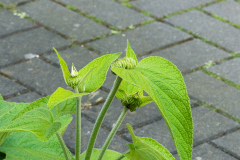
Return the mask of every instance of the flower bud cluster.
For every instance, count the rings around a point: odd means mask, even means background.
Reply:
[[[131,112],[136,111],[136,107],[139,107],[140,106],[142,101],[141,102],[141,98],[139,92],[137,92],[135,93],[130,95],[126,97],[122,100],[121,101],[123,106],[127,107]]]
[[[82,78],[79,74],[78,76],[78,73],[76,69],[72,63],[71,73],[69,77],[68,77],[66,81],[67,81],[67,85],[73,88],[73,89],[78,85]]]
[[[125,58],[122,58],[118,60],[112,64],[112,67],[115,67],[127,69],[134,69],[136,66],[136,62],[133,58],[127,57],[123,57]]]

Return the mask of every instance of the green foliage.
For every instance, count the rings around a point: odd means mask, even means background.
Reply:
[[[67,80],[70,76],[70,72],[69,71],[66,63],[59,54],[57,50],[54,48],[53,48],[55,51],[58,57],[60,64],[63,74],[64,79],[67,85]]]
[[[33,160],[65,160],[64,154],[61,148],[61,146],[58,140],[56,135],[52,136],[48,141],[44,142],[40,141],[34,134],[27,132],[14,132],[16,133],[11,133],[11,134],[0,147],[0,151],[6,153],[7,157],[6,156],[6,160],[28,160],[26,159]],[[73,160],[74,158],[72,155],[71,158]]]
[[[110,65],[115,60],[121,55],[121,53],[109,54],[105,55],[93,60],[93,61],[88,64],[78,72],[78,75],[69,72],[67,65],[56,50],[54,49],[56,51],[62,70],[65,82],[68,85],[75,89],[76,86],[78,90],[78,92],[84,92],[89,93],[94,91],[101,87],[106,78],[106,75]],[[72,69],[73,67],[72,72],[76,69],[73,65]]]
[[[21,131],[25,131],[30,132],[34,134],[42,141],[46,141],[54,134],[58,131],[63,132],[68,124],[71,122],[72,118],[73,117],[69,114],[61,114],[55,110],[49,110],[47,107],[48,97],[44,97],[44,98],[39,99],[31,103],[14,103],[6,102],[2,100],[0,102],[0,136],[4,138],[4,139],[12,132]],[[2,144],[3,140],[1,140]]]
[[[122,53],[117,53],[113,54],[108,54],[100,57],[94,60],[87,65],[79,71],[79,75],[83,77],[84,75],[88,73],[88,71],[93,70],[81,84],[81,88],[85,89],[84,90],[84,92],[88,92],[89,93],[94,91],[101,87],[104,82],[105,81],[107,72],[112,62],[118,58],[121,54]]]
[[[124,153],[124,157],[125,156],[130,160],[173,160],[175,159],[169,151],[163,146],[153,139],[150,138],[140,137],[135,136],[133,130],[132,126],[129,124],[127,124],[127,127],[132,137],[133,143],[129,143],[128,145],[130,149],[130,152]]]
[[[133,50],[130,45],[129,41],[127,39],[127,46],[126,53],[126,57],[128,57],[134,59],[136,63],[137,66],[138,62],[138,61],[134,51]]]
[[[53,107],[62,102],[71,98],[77,97],[88,94],[89,93],[75,93],[68,90],[62,89],[64,88],[59,87],[51,96],[47,104],[48,108],[52,109]]]
[[[112,150],[106,150],[106,151],[102,160],[113,160],[117,158],[122,154]],[[100,154],[101,150],[102,149],[93,149],[92,156],[91,155],[91,160],[95,160],[97,159],[99,154]],[[86,151],[84,152],[80,155],[80,159],[84,159],[85,155],[86,155]],[[123,158],[122,160],[128,160],[127,158]]]
[[[1,94],[0,95],[0,100],[3,100],[3,98]]]
[[[181,73],[176,66],[169,61],[163,58],[159,57],[148,57],[139,62],[135,68],[131,70],[124,69],[122,68],[112,67],[112,71],[122,78],[122,79],[143,89],[147,92],[157,105],[159,110],[166,122],[171,134],[176,147],[179,154],[180,158],[186,160],[191,159],[192,143],[192,136],[193,126],[192,121],[190,104],[185,85]]]

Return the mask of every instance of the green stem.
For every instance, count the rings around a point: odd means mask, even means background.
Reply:
[[[123,154],[121,155],[117,158],[114,160],[120,160],[124,158],[126,156],[123,155],[124,153]],[[125,152],[125,153],[129,153],[131,151],[129,150]]]
[[[105,102],[98,116],[96,121],[89,141],[88,146],[86,153],[85,160],[90,160],[92,152],[96,139],[97,136],[104,117],[109,107],[113,100],[122,80],[120,77],[117,77],[115,82]]]
[[[62,138],[61,134],[58,132],[56,134],[60,143],[62,147],[62,149],[64,153],[66,160],[71,160],[68,150],[68,149],[65,144],[63,139]]]
[[[75,150],[76,160],[80,160],[81,148],[81,97],[82,96],[76,98],[76,100],[77,104],[76,102],[76,143]],[[78,93],[78,89],[75,89],[75,92]]]
[[[120,126],[127,113],[128,109],[129,108],[125,107],[124,108],[116,123],[112,129],[107,139],[104,144],[100,153],[97,160],[101,160],[103,157],[109,145],[112,140],[112,139],[114,136],[116,132]]]

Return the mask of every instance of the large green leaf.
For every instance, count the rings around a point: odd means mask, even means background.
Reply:
[[[3,98],[1,94],[0,95],[0,100],[3,100]]]
[[[106,78],[106,75],[109,68],[112,62],[118,58],[121,54],[122,53],[116,53],[114,54],[108,54],[95,59],[79,71],[79,74],[82,78],[83,77],[88,73],[89,73],[89,74],[83,82],[82,81],[81,88],[83,88],[84,92],[89,92],[89,93],[94,91],[101,87]],[[90,71],[91,71],[90,74],[89,71]]]
[[[83,95],[90,94],[88,93],[75,93],[68,90],[62,89],[64,88],[59,87],[51,96],[47,104],[48,108],[52,109],[53,107],[62,102],[68,99],[81,96]]]
[[[106,150],[106,151],[103,158],[101,159],[104,160],[114,160],[120,156],[122,154],[112,150]],[[98,157],[101,151],[101,149],[93,149],[92,155],[91,156],[91,160],[96,160]],[[86,151],[84,152],[80,155],[80,159],[84,159],[85,157]],[[127,157],[120,159],[122,160],[129,160],[126,158]]]
[[[11,134],[0,147],[0,151],[6,153],[6,160],[65,160],[65,157],[60,144],[56,135],[52,136],[48,141],[44,142],[40,141],[34,134],[27,132],[14,132],[16,133],[11,133]],[[74,159],[74,158],[69,151],[72,160]]]
[[[130,148],[130,152],[124,153],[124,157],[125,156],[130,160],[173,160],[175,159],[169,151],[163,146],[153,139],[144,137],[139,137],[135,136],[133,132],[133,128],[129,125],[131,124],[127,124],[127,126],[131,134],[133,140],[133,144],[128,144],[128,145]]]
[[[58,131],[63,132],[68,124],[71,122],[72,118],[73,117],[69,114],[62,114],[53,110],[53,112],[47,108],[47,104],[49,97],[46,97],[39,99],[29,104],[27,103],[13,103],[2,101],[0,101],[0,134],[2,137],[5,136],[5,138],[10,134],[8,133],[19,131],[25,131],[34,133],[41,141],[45,141],[47,140],[54,134]],[[65,108],[60,111],[65,111]]]
[[[67,79],[70,75],[70,72],[69,71],[66,63],[55,48],[53,48],[55,51],[58,57],[62,71],[64,79],[67,85]]]
[[[153,99],[166,122],[171,134],[179,155],[180,159],[185,160],[189,160],[191,159],[193,131],[193,127],[192,120],[190,103],[185,84],[182,77],[181,73],[174,64],[167,60],[163,58],[159,57],[148,57],[139,62],[139,63],[134,69],[130,70],[114,67],[112,69],[113,73],[114,72],[124,80],[137,86],[145,90],[150,96]]]

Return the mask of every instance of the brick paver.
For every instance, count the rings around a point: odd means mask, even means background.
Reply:
[[[99,1],[93,0],[77,0],[79,1],[71,0],[59,0],[65,3],[75,7],[84,12],[104,21],[112,25],[121,29],[123,29],[132,25],[140,24],[142,22],[148,20],[152,19],[151,18],[144,15],[128,8],[110,0],[97,0]],[[104,10],[106,12],[101,12]]]
[[[14,32],[24,29],[25,29],[35,26],[34,24],[24,19],[21,19],[21,18],[6,10],[2,10],[1,12],[0,10],[0,17],[1,21],[0,26],[1,30],[0,31],[0,36],[8,34]]]
[[[0,5],[0,92],[8,102],[30,102],[47,95],[52,94],[59,86],[74,91],[65,84],[57,57],[53,50],[53,46],[58,50],[70,69],[73,62],[78,71],[94,59],[102,55],[119,52],[123,53],[120,57],[125,56],[126,44],[128,38],[133,49],[137,55],[139,61],[148,56],[160,56],[173,62],[183,73],[191,103],[194,129],[193,138],[194,143],[192,160],[240,160],[239,150],[240,138],[239,131],[240,111],[239,107],[240,101],[240,79],[239,75],[240,53],[240,21],[239,17],[240,9],[240,0],[184,0],[180,1],[174,0],[128,0],[14,0],[1,0]],[[128,150],[127,143],[131,142],[131,138],[125,123],[131,123],[137,136],[152,137],[169,149],[177,159],[179,159],[169,131],[158,109],[153,102],[143,107],[137,108],[136,112],[128,112],[110,146],[111,149],[121,152]],[[111,73],[109,68],[106,80],[100,89],[82,98],[82,151],[86,150],[87,145],[94,123],[113,84],[116,76]],[[107,113],[100,130],[95,147],[101,148],[115,122],[123,109],[121,102],[115,98]],[[69,125],[63,137],[70,150],[74,153],[75,143],[75,118]],[[20,17],[25,12],[30,17]]]
[[[240,30],[234,27],[233,27],[226,23],[220,21],[203,13],[199,11],[189,11],[191,12],[184,13],[180,15],[174,16],[165,20],[171,23],[181,27],[195,33],[201,37],[205,38],[217,44],[235,52],[239,52],[240,50],[240,46],[235,43],[236,41],[240,41]]]

